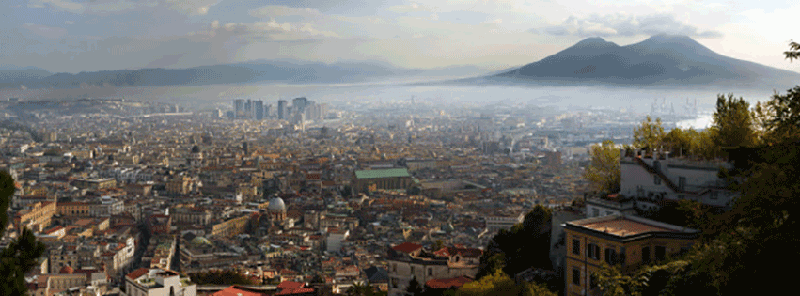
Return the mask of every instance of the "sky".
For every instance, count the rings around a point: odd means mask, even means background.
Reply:
[[[800,71],[800,62],[791,63],[782,56],[790,41],[800,39],[800,33],[793,24],[800,13],[800,1],[762,1],[646,0],[553,0],[549,1],[497,0],[454,1],[450,0],[413,1],[397,0],[297,0],[291,1],[245,0],[3,0],[0,18],[0,68],[37,67],[53,72],[68,72],[152,68],[181,68],[237,62],[274,59],[332,63],[336,62],[371,61],[402,68],[426,69],[471,65],[488,70],[500,70],[533,62],[564,49],[584,38],[600,37],[624,46],[663,33],[689,36],[718,53],[783,69]]]

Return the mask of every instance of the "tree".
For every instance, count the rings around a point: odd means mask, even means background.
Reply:
[[[794,42],[790,42],[789,47],[790,45],[790,49],[791,50],[784,52],[785,57],[791,61],[794,59],[800,59],[800,43]]]
[[[657,117],[654,123],[650,116],[647,116],[645,120],[642,122],[640,127],[634,129],[634,138],[633,145],[639,148],[647,148],[652,149],[661,146],[665,134],[661,119]]]
[[[729,147],[754,147],[757,143],[757,137],[753,122],[753,115],[749,110],[749,103],[741,98],[735,99],[733,94],[729,94],[727,98],[723,95],[718,95],[716,103],[716,111],[713,117],[714,122],[711,128],[715,146],[720,148]]]
[[[529,283],[524,283],[517,285],[508,275],[497,269],[495,272],[478,280],[466,284],[456,291],[456,296],[493,296],[498,295],[503,296],[507,295],[512,296],[555,296],[556,294],[544,287],[540,285]]]
[[[414,276],[406,288],[406,294],[412,296],[421,296],[424,291],[422,286],[418,281],[416,277],[417,276]]]
[[[480,260],[477,278],[492,274],[498,269],[513,275],[533,267],[548,270],[553,269],[549,256],[552,215],[552,211],[538,204],[534,209],[527,213],[523,222],[514,226],[508,230],[500,230],[489,242]]]
[[[27,291],[24,275],[32,270],[38,263],[38,258],[45,252],[45,247],[43,243],[38,241],[32,231],[26,227],[22,227],[22,233],[18,238],[10,242],[8,246],[0,252],[0,291],[0,295],[25,295]],[[0,227],[0,237],[3,236],[8,225],[8,217],[7,213],[11,198],[16,190],[15,183],[13,179],[7,171],[0,171]]]
[[[590,163],[584,173],[585,178],[588,179],[593,189],[600,192],[611,193],[619,192],[620,188],[620,150],[615,147],[613,141],[608,140],[599,145],[591,146],[591,154],[592,158]]]
[[[387,292],[381,291],[376,291],[376,288],[372,286],[368,282],[364,285],[355,283],[347,292],[346,295],[351,296],[385,296]]]
[[[776,93],[772,96],[772,100],[766,103],[773,118],[766,120],[765,129],[770,143],[775,144],[779,142],[792,142],[800,140],[800,86],[795,86],[794,88],[787,90],[787,93],[783,95]]]

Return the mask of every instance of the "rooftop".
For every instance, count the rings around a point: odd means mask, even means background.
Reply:
[[[620,214],[591,218],[569,222],[565,223],[568,225],[608,234],[620,237],[630,237],[648,233],[671,233],[680,234],[678,233],[691,234],[700,232],[695,229],[672,225],[634,216],[621,215]]]
[[[356,179],[375,179],[382,178],[405,177],[410,177],[410,176],[406,168],[394,168],[392,169],[385,169],[367,170],[363,170],[355,171]]]

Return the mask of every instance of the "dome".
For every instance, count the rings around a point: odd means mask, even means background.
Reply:
[[[66,265],[60,269],[59,273],[64,274],[70,274],[74,273],[74,270],[68,265]]]
[[[282,212],[286,211],[286,206],[283,200],[279,197],[274,197],[276,198],[271,199],[268,206],[268,210],[274,212]]]

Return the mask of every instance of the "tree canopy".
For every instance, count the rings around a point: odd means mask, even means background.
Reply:
[[[23,227],[22,232],[18,238],[10,242],[8,246],[0,252],[0,295],[25,295],[27,291],[24,277],[26,273],[31,271],[38,263],[38,258],[45,252],[45,247],[43,243],[37,240],[34,234],[30,229]],[[8,172],[4,171],[0,171],[0,227],[0,237],[3,236],[8,225],[8,217],[7,212],[10,204],[10,200],[16,189],[14,180]]]
[[[649,149],[657,148],[662,145],[665,134],[661,119],[657,117],[654,122],[651,117],[648,115],[639,127],[634,129],[634,136],[633,145],[640,148],[651,148]]]
[[[557,295],[545,287],[534,283],[523,283],[518,285],[505,273],[500,270],[497,270],[492,273],[476,281],[466,284],[456,291],[457,296],[534,296],[554,296]]]
[[[716,103],[716,111],[713,116],[714,123],[711,128],[712,132],[714,145],[721,148],[728,147],[754,147],[757,143],[757,137],[754,127],[752,115],[749,109],[749,103],[742,98],[735,99],[733,94],[729,94],[727,98],[723,95],[718,95]]]
[[[613,141],[608,140],[599,145],[595,145],[591,147],[591,161],[584,173],[584,177],[589,180],[591,186],[595,191],[609,193],[615,193],[620,191],[620,150],[616,148]]]
[[[495,270],[500,269],[509,274],[516,274],[532,267],[548,270],[552,269],[552,264],[549,257],[552,214],[551,210],[538,204],[534,209],[527,213],[523,223],[514,226],[508,230],[500,230],[490,241],[480,260],[480,266],[476,279],[493,274]]]

